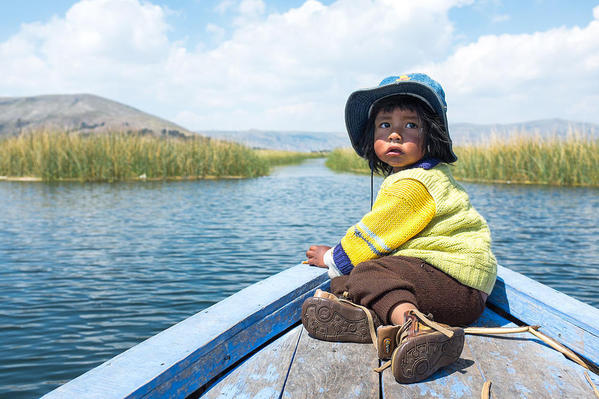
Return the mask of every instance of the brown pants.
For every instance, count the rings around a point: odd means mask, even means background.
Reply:
[[[336,277],[331,282],[331,291],[336,295],[342,295],[345,291],[353,302],[374,310],[384,323],[391,324],[390,318],[391,312],[397,304],[408,302],[414,304],[423,314],[431,313],[435,321],[456,326],[469,324],[475,321],[483,312],[485,305],[480,291],[462,284],[453,278],[420,259],[402,256],[389,256],[361,263],[355,267],[349,275]]]

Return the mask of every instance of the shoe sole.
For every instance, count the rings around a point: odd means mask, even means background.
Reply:
[[[414,337],[399,347],[393,356],[392,363],[392,372],[397,382],[407,384],[421,381],[427,378],[441,368],[449,365],[458,360],[463,349],[464,341],[464,330],[460,328],[452,328],[454,335],[450,338],[439,332],[435,332]]]
[[[331,299],[315,297],[312,297],[305,300],[302,307],[302,322],[311,337],[321,340],[335,342],[371,343],[372,341],[369,330],[368,321],[364,311],[358,308]]]

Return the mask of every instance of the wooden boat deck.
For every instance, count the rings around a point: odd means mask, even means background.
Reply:
[[[371,344],[329,343],[311,338],[299,323],[302,302],[319,288],[327,291],[330,283],[325,270],[304,265],[298,265],[252,285],[154,336],[45,395],[45,399],[95,398],[100,399],[144,398],[374,398],[478,398],[485,381],[492,381],[491,398],[594,398],[593,389],[585,377],[583,368],[528,333],[505,336],[467,336],[463,353],[456,363],[438,372],[425,381],[409,385],[397,384],[389,369],[379,375],[371,369],[380,365]],[[489,306],[476,325],[490,327],[513,327],[515,323],[541,326],[540,330],[585,358],[595,371],[588,373],[595,385],[599,386],[599,310],[512,271],[500,266],[496,285],[487,302]]]
[[[466,398],[479,397],[484,381],[492,380],[491,397],[500,398],[592,398],[596,396],[584,375],[584,368],[574,363],[529,333],[495,336],[467,335],[463,352],[460,358],[455,364],[439,371],[424,382],[402,386],[395,381],[389,368],[380,375],[372,370],[380,365],[374,347],[369,344],[335,343],[321,341],[311,338],[300,324],[290,330],[262,350],[247,359],[204,394],[203,398],[402,398]],[[487,308],[477,326],[511,327],[515,325]]]

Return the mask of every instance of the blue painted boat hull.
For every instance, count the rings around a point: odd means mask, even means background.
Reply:
[[[330,282],[325,270],[305,265],[298,265],[244,289],[232,296],[154,336],[49,393],[43,398],[161,398],[184,397],[204,391],[239,362],[299,322],[302,302],[319,288],[327,291]],[[599,310],[567,296],[522,275],[500,266],[496,285],[488,300],[489,306],[507,316],[529,325],[541,325],[543,331],[583,357],[594,366],[599,365]]]

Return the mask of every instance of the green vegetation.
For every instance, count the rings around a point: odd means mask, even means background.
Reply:
[[[258,156],[263,159],[267,161],[270,166],[276,166],[283,165],[296,164],[300,163],[305,160],[311,158],[322,158],[326,156],[323,152],[313,152],[309,153],[301,152],[297,152],[278,150],[272,150],[262,149],[260,150],[255,150]]]
[[[486,145],[472,145],[456,148],[456,153],[459,159],[452,171],[457,179],[488,182],[506,182],[577,186],[599,186],[599,140],[574,132],[564,139],[555,137],[549,138],[532,137],[519,133],[505,139],[495,137]]]
[[[111,133],[85,136],[77,134],[46,132],[0,138],[0,176],[37,178],[46,181],[67,180],[90,181],[109,181],[141,179],[190,179],[254,177],[268,174],[271,166],[299,159],[301,153],[287,154],[287,161],[282,152],[271,154],[256,151],[239,144],[208,139],[203,137],[185,138],[168,138],[120,133]],[[306,159],[311,154],[304,154]]]
[[[340,148],[332,150],[327,159],[325,165],[332,170],[339,172],[348,172],[362,174],[370,174],[370,170],[367,161],[357,155],[352,148]]]
[[[533,137],[521,133],[505,138],[494,138],[487,144],[468,145],[454,148],[459,160],[452,167],[453,174],[460,180],[483,182],[495,182],[582,186],[599,186],[599,140],[577,133],[570,134],[566,139]],[[339,149],[332,151],[325,165],[334,170],[358,173],[370,173],[366,161],[360,158],[350,149]]]

